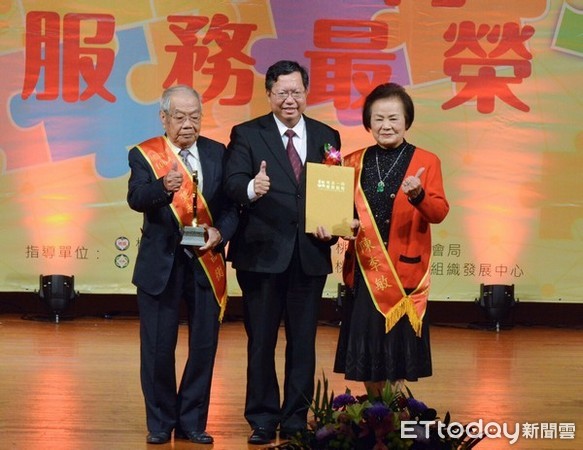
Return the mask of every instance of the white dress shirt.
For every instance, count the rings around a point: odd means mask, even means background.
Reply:
[[[297,124],[291,129],[295,132],[295,136],[293,138],[295,147],[303,164],[305,164],[307,153],[307,136],[304,117],[302,115]],[[274,118],[282,140],[285,149],[287,146],[288,137],[285,134],[289,128],[284,124],[274,115]],[[248,183],[247,193],[248,197],[251,201],[255,201],[260,197],[255,194],[254,187],[254,178]],[[269,173],[269,169],[268,167],[267,173]]]

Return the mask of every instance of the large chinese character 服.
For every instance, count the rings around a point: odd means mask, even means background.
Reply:
[[[106,14],[66,14],[63,19],[63,30],[61,35],[61,20],[58,12],[32,11],[26,16],[26,39],[25,76],[22,94],[22,99],[28,99],[37,88],[40,82],[44,81],[42,90],[36,92],[37,100],[54,100],[58,98],[62,87],[62,99],[69,102],[85,101],[97,94],[109,102],[115,102],[115,97],[105,86],[114,64],[115,56],[113,49],[104,46],[112,42],[115,32],[115,21],[113,16]],[[81,79],[85,85],[81,92]],[[58,85],[62,74],[62,86]],[[61,48],[61,36],[63,43]]]

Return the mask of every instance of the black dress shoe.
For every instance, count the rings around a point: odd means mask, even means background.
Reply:
[[[186,437],[192,442],[194,443],[201,444],[212,444],[214,441],[213,437],[205,431],[200,432],[194,431],[190,431],[192,432],[185,432]]]
[[[176,429],[174,435],[176,440],[177,439],[190,440],[191,442],[201,444],[212,444],[214,441],[213,437],[205,431],[200,432],[196,431],[185,432],[180,429]]]
[[[267,444],[274,440],[276,436],[275,432],[276,431],[261,427],[254,428],[252,433],[248,439],[248,443],[254,445],[262,445]]]
[[[146,440],[148,444],[162,444],[166,443],[170,441],[170,433],[168,432],[150,432],[147,436]]]

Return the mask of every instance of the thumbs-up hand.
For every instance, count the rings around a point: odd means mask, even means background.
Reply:
[[[424,167],[420,167],[414,177],[413,175],[407,176],[404,180],[402,184],[402,189],[405,194],[411,199],[413,199],[418,196],[421,192],[423,188],[420,177],[424,173],[425,169]]]
[[[258,196],[262,196],[266,194],[269,190],[270,186],[270,180],[267,174],[266,169],[266,162],[262,160],[259,171],[254,178],[254,182],[253,186],[255,194]]]
[[[166,191],[171,192],[176,192],[180,189],[183,179],[182,173],[178,171],[178,163],[174,162],[170,170],[164,177],[163,181]]]

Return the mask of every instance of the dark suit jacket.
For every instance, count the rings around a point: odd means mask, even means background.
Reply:
[[[143,223],[141,239],[132,281],[136,286],[152,295],[159,295],[166,286],[173,265],[175,252],[183,250],[180,245],[181,235],[179,225],[170,208],[172,197],[166,194],[162,178],[158,179],[139,150],[135,147],[130,150],[128,159],[131,170],[127,200],[129,205],[133,210],[143,213]],[[225,153],[225,146],[219,142],[200,136],[197,142],[203,176],[203,195],[211,212],[214,222],[213,226],[219,230],[225,244],[232,236],[238,223],[237,205],[225,196],[222,187]],[[196,281],[204,285],[210,284],[201,266],[197,264]],[[222,251],[222,245],[216,251]]]
[[[242,207],[238,231],[229,244],[228,258],[236,269],[268,273],[280,273],[288,268],[297,239],[301,264],[307,275],[324,275],[331,272],[330,246],[336,241],[322,242],[305,232],[305,169],[298,185],[296,180],[272,113],[233,127],[228,152],[226,168],[225,192]],[[307,134],[307,162],[321,163],[324,158],[324,145],[328,143],[340,150],[340,135],[336,130],[322,123],[304,116]],[[267,162],[266,172],[270,179],[270,190],[266,195],[252,203],[248,200],[247,189],[249,182],[258,172],[262,160]]]

